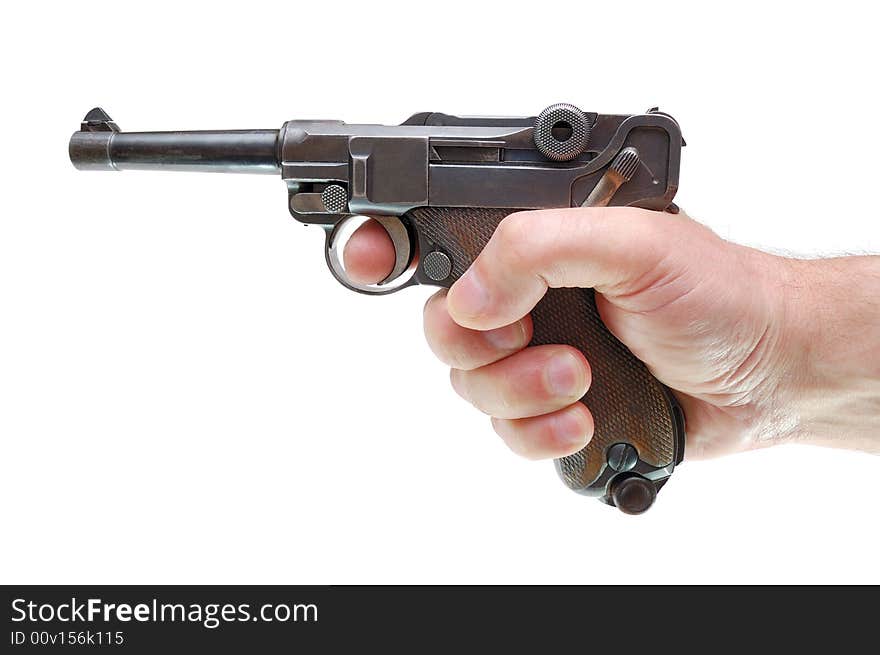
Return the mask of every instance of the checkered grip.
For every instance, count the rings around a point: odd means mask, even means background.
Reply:
[[[591,365],[593,376],[591,388],[582,399],[594,417],[595,433],[589,444],[578,453],[558,460],[558,469],[567,487],[582,492],[598,479],[604,470],[606,450],[615,443],[627,442],[635,446],[642,460],[655,467],[665,467],[676,460],[676,426],[671,399],[663,386],[631,352],[606,329],[597,312],[592,289],[567,288],[550,290],[533,310],[534,336],[531,345],[570,344],[582,351]],[[452,260],[452,279],[458,279],[485,245],[503,218],[516,210],[469,208],[440,208],[426,207],[410,211],[407,215],[422,237],[448,254]]]

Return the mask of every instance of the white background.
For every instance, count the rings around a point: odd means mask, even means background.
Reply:
[[[591,111],[633,113],[658,105],[678,118],[686,139],[678,202],[727,238],[790,253],[821,254],[880,251],[877,198],[877,17],[867,3],[734,4],[653,2],[457,3],[154,3],[6,3],[0,23],[3,79],[0,222],[0,583],[710,582],[880,582],[878,551],[879,458],[862,454],[794,446],[681,466],[650,513],[634,519],[565,490],[549,463],[522,462],[505,449],[483,416],[459,400],[422,339],[421,307],[431,290],[419,288],[379,299],[343,290],[324,267],[322,231],[299,225],[287,214],[285,186],[275,177],[198,174],[76,172],[67,160],[67,140],[88,108],[103,105],[124,130],[276,128],[288,118],[335,118],[353,122],[398,122],[417,111],[531,116],[553,102],[568,101]]]

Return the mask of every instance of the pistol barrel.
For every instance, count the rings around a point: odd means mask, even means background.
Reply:
[[[72,135],[69,145],[70,160],[76,168],[83,170],[159,170],[246,173],[279,173],[277,153],[278,130],[188,131],[164,132],[121,132],[103,111],[93,109],[83,122],[82,129]]]

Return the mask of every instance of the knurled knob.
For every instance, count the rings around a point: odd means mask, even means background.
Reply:
[[[612,483],[610,494],[611,500],[616,507],[626,514],[636,515],[647,511],[655,501],[657,493],[654,483],[640,475],[634,474],[617,480]]]
[[[343,186],[337,184],[333,184],[326,187],[321,194],[321,200],[326,211],[330,213],[342,213],[346,211],[348,198],[346,190]]]
[[[537,148],[545,157],[554,161],[569,161],[581,155],[586,149],[589,139],[591,127],[588,118],[579,108],[570,104],[560,103],[545,108],[536,119],[534,130],[534,141]]]

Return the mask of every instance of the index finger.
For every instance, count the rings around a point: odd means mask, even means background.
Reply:
[[[383,280],[392,272],[395,261],[395,251],[393,243],[385,228],[374,219],[369,219],[353,233],[343,248],[343,264],[347,275],[354,282],[360,284],[375,284]]]

